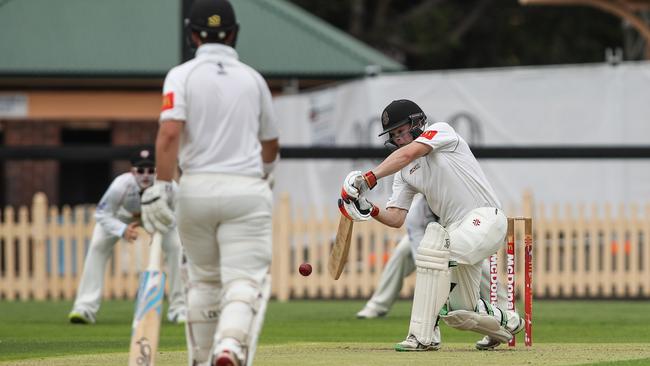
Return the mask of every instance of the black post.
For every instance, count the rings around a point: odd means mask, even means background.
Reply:
[[[181,19],[180,18],[182,29],[181,47],[182,53],[182,62],[188,61],[190,59],[194,57],[194,51],[192,50],[188,41],[190,36],[185,25],[184,20],[189,17],[189,13],[193,0],[182,0]]]

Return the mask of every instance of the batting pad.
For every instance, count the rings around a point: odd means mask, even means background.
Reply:
[[[473,331],[490,337],[500,342],[505,343],[509,341],[513,337],[511,333],[505,329],[495,317],[487,314],[482,314],[466,310],[458,310],[449,312],[446,316],[442,316],[443,321],[449,326],[457,329]]]
[[[421,344],[428,345],[441,341],[436,339],[434,331],[438,314],[446,302],[450,291],[449,246],[449,236],[446,230],[437,223],[429,223],[424,236],[417,251],[415,260],[416,266],[416,283],[409,331]]]

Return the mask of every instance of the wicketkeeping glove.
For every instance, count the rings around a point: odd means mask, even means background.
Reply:
[[[172,182],[156,180],[154,184],[145,190],[142,196],[141,201],[142,220],[145,229],[151,233],[158,231],[162,233],[168,232],[175,224],[175,218],[173,208],[173,198]]]
[[[361,171],[352,171],[345,178],[342,189],[341,196],[344,200],[358,200],[363,194],[376,186],[377,180],[373,172],[369,171],[362,174]]]
[[[341,198],[338,199],[338,206],[340,211],[344,216],[353,221],[366,221],[371,219],[379,214],[379,208],[368,201],[366,198],[362,197],[361,199],[357,200],[345,200]]]

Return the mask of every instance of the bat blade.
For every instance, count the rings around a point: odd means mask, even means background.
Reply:
[[[347,262],[350,246],[352,234],[353,222],[345,217],[341,216],[334,244],[329,257],[328,266],[329,273],[333,279],[338,280]]]
[[[149,264],[146,270],[141,275],[132,328],[129,356],[129,366],[151,366],[155,365],[155,356],[157,351],[159,338],[162,315],[162,304],[164,293],[165,275],[160,269],[161,234],[155,232],[152,242],[150,252]]]

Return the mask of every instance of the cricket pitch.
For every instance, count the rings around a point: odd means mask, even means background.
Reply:
[[[574,344],[538,343],[528,350],[521,345],[514,349],[502,347],[495,351],[478,351],[473,348],[473,344],[447,343],[438,351],[411,353],[395,352],[389,344],[372,343],[291,343],[280,345],[264,345],[259,348],[256,357],[255,366],[282,366],[296,364],[303,366],[314,365],[362,365],[375,366],[395,364],[412,365],[431,365],[432,360],[444,365],[468,365],[479,364],[483,366],[496,365],[583,365],[605,362],[645,359],[650,364],[650,347],[644,343],[632,344],[617,343],[613,344]],[[107,366],[127,363],[128,353],[114,353],[46,358],[46,364],[51,366],[90,365]],[[167,366],[183,364],[187,363],[185,351],[163,351],[158,354],[156,365]],[[1,366],[40,366],[44,364],[44,358],[0,362]]]

